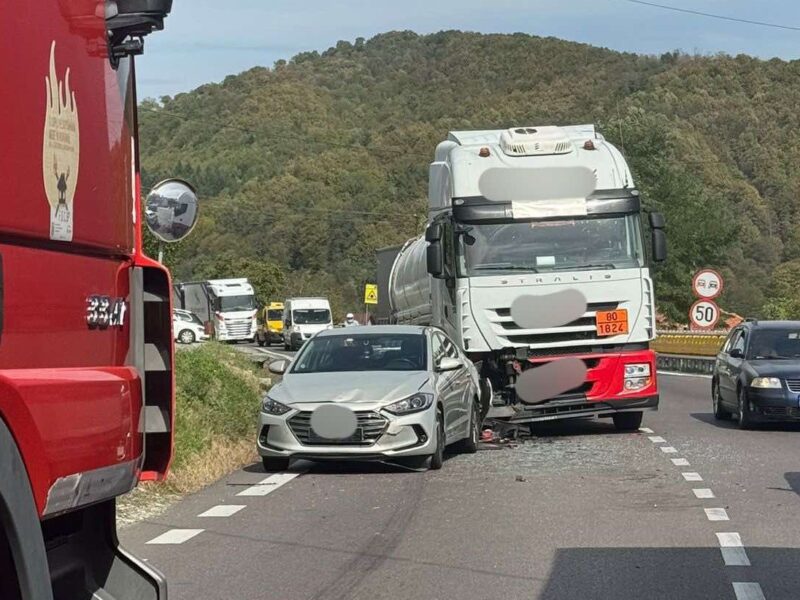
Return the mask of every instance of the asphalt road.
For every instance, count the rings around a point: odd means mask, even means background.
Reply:
[[[267,475],[255,464],[180,502],[158,518],[122,530],[123,543],[167,574],[171,599],[273,598],[281,600],[407,599],[717,599],[790,600],[800,596],[800,426],[741,432],[732,424],[712,421],[708,379],[663,375],[661,411],[645,415],[644,431],[619,435],[607,421],[560,422],[538,428],[536,437],[519,445],[486,446],[476,455],[450,457],[441,471],[418,473],[376,464],[295,464],[292,474]],[[231,516],[197,516],[211,509]]]

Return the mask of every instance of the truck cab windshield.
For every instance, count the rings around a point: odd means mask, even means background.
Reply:
[[[551,271],[632,268],[643,267],[641,227],[638,215],[574,219],[567,220],[474,225],[468,233],[475,242],[463,244],[467,276],[475,276],[524,271],[534,273]]]
[[[296,324],[328,324],[331,320],[330,311],[327,309],[296,309],[292,311],[294,322]]]
[[[218,297],[215,302],[216,306],[216,310],[221,312],[254,310],[256,308],[254,295],[237,295],[235,296],[228,296]]]

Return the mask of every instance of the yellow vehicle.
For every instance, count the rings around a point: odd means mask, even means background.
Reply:
[[[259,346],[263,346],[282,341],[284,304],[281,302],[269,302],[262,310],[259,316],[259,326],[256,335],[256,340]]]

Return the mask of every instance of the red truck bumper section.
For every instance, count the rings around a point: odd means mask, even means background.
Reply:
[[[543,403],[532,405],[517,405],[517,411],[507,419],[513,422],[545,421],[566,418],[601,416],[612,416],[618,413],[657,409],[659,401],[656,373],[655,354],[652,350],[639,350],[627,352],[602,354],[568,355],[583,360],[587,367],[586,382],[581,386]],[[545,358],[534,358],[529,361],[535,365],[563,358],[550,356]]]

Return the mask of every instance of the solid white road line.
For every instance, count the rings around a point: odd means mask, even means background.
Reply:
[[[706,379],[711,379],[712,375],[700,374],[695,374],[675,372],[657,370],[658,375],[665,375],[681,377],[688,377]]]
[[[707,516],[710,521],[725,521],[729,520],[727,513],[725,508],[705,508],[704,510]]]
[[[674,447],[668,446],[660,446],[661,451],[665,453],[677,453],[677,451]]]
[[[198,515],[198,517],[230,517],[246,507],[246,505],[217,505]]]
[[[751,566],[749,559],[743,547],[723,547],[721,550],[722,555],[725,566]]]
[[[682,475],[686,482],[694,482],[703,481],[703,480],[699,473],[693,472],[683,472]]]
[[[147,542],[147,544],[181,544],[194,537],[204,531],[203,529],[172,529]]]
[[[641,427],[640,426],[639,431],[646,434],[651,434],[655,432],[650,428],[645,427]]]
[[[758,583],[744,582],[734,582],[733,585],[734,590],[737,600],[765,600],[765,597]]]
[[[243,490],[236,495],[238,496],[265,496],[282,486],[302,473],[277,473],[268,477],[257,484]]]
[[[666,441],[663,437],[659,436],[649,436],[649,440],[654,443],[665,443]]]
[[[670,459],[675,466],[690,466],[690,464],[688,460],[684,458],[673,458],[671,459]]]
[[[692,490],[696,497],[700,499],[704,499],[715,498],[715,497],[711,489],[703,488],[696,488]]]

